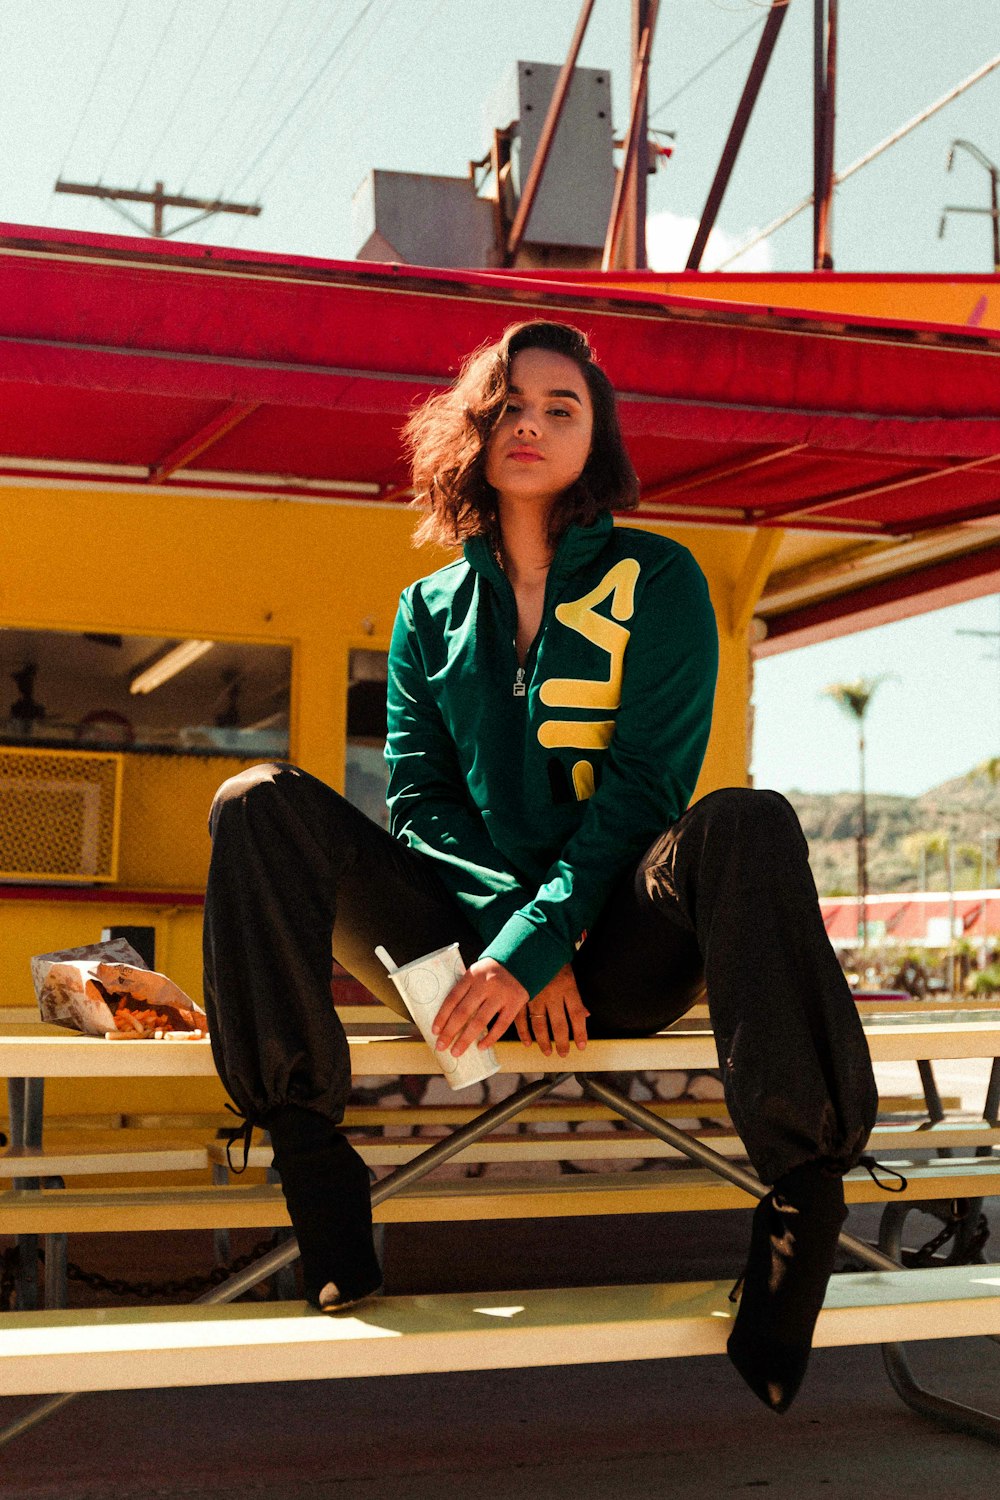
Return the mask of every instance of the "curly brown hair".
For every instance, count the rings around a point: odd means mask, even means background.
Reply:
[[[414,543],[460,544],[473,536],[486,535],[496,547],[500,537],[496,491],[485,478],[486,444],[506,404],[513,358],[524,349],[541,348],[574,360],[586,381],[593,407],[593,439],[591,452],[580,478],[554,502],[549,517],[549,540],[554,545],[572,522],[587,526],[607,511],[635,509],[639,500],[639,482],[623,442],[614,389],[606,374],[594,360],[588,336],[571,325],[534,319],[509,326],[500,339],[479,348],[466,358],[452,387],[426,400],[408,420],[401,435],[412,466],[414,505],[427,512],[414,532]]]

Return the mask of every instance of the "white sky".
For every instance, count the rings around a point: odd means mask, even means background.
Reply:
[[[55,178],[147,189],[160,177],[170,190],[263,203],[259,219],[218,216],[190,230],[187,239],[277,251],[352,258],[351,196],[371,167],[462,175],[486,145],[484,106],[518,58],[561,63],[579,12],[576,0],[167,0],[0,0],[0,221],[130,233],[104,203],[52,193]],[[767,660],[757,667],[757,784],[831,790],[855,785],[853,730],[819,692],[828,681],[895,671],[874,702],[869,721],[869,777],[877,790],[917,792],[997,752],[1000,729],[1000,664],[985,660],[991,643],[954,635],[957,627],[997,627],[997,601],[986,601]],[[987,205],[989,176],[967,156],[944,174],[951,139],[964,136],[1000,162],[1000,69],[839,190],[834,218],[834,257],[838,270],[962,272],[990,270],[988,220],[955,214],[939,239],[938,223],[944,203]],[[652,125],[677,132],[674,157],[650,182],[650,257],[665,270],[683,263],[755,45],[756,31],[736,40],[763,17],[763,0],[664,0],[651,76]],[[1000,51],[1000,0],[841,0],[836,164],[842,168]],[[791,6],[705,262],[706,267],[811,190],[811,3],[798,0]],[[597,0],[580,63],[612,69],[615,129],[623,130],[628,106],[628,0]],[[809,269],[811,218],[804,213],[748,258],[746,269]],[[688,81],[731,41],[737,44],[698,80]]]

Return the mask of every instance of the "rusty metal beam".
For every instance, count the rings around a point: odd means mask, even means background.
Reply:
[[[645,108],[648,89],[648,71],[659,5],[659,0],[649,0],[647,23],[642,33],[634,63],[632,81],[629,123],[624,145],[624,156],[617,176],[602,259],[602,272],[612,269],[623,225],[629,179],[637,161],[641,122],[645,117]]]
[[[716,465],[689,473],[644,494],[642,503],[657,503],[681,493],[742,474],[805,449],[806,443],[771,447],[748,459]]]
[[[782,25],[791,0],[773,0],[717,170],[708,195],[686,265],[687,270],[698,270],[711,232],[714,226],[726,191]]]
[[[826,77],[824,103],[825,110],[823,144],[823,194],[819,204],[820,229],[819,238],[820,266],[825,270],[833,270],[832,229],[833,196],[835,187],[834,168],[838,26],[838,0],[828,0],[828,13],[826,59]]]
[[[725,507],[668,505],[648,506],[641,500],[639,508],[629,513],[625,519],[631,523],[644,520],[691,526],[723,526],[728,528],[767,529],[780,529],[785,523],[780,519],[772,521],[756,512]],[[802,521],[793,523],[794,529],[811,531],[841,537],[850,536],[896,539],[901,535],[908,536],[910,532],[900,533],[877,523],[821,517],[807,518]]]
[[[816,517],[820,511],[908,488],[936,479],[944,479],[998,462],[1000,454],[992,454],[941,467],[915,469],[897,479],[846,490],[805,503],[794,501],[771,509],[755,511],[761,523],[780,521],[791,525],[798,517]],[[906,522],[908,532],[914,528],[913,519]],[[1000,509],[1000,502],[995,502],[996,508]],[[940,525],[942,517],[935,518]]]
[[[648,210],[649,138],[648,84],[636,125],[636,152],[625,187],[625,201],[617,254],[622,264],[632,269],[646,269],[648,265],[646,226]],[[630,47],[632,59],[637,57],[649,19],[650,0],[631,0]]]
[[[506,244],[507,264],[512,263],[522,242],[530,215],[545,170],[571,82],[577,58],[593,8],[594,0],[583,0],[575,31],[551,99],[539,141]]]
[[[837,10],[838,0],[814,0],[814,211],[813,236],[814,270],[832,270],[831,219],[834,184],[834,149],[838,15]]]
[[[158,483],[188,464],[225,436],[257,410],[260,403],[232,403],[216,418],[204,425],[149,470],[149,483]]]

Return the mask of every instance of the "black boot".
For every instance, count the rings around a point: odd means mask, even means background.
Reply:
[[[726,1347],[731,1361],[755,1394],[773,1410],[782,1414],[791,1405],[805,1374],[815,1325],[833,1267],[839,1232],[847,1215],[841,1172],[818,1161],[806,1163],[783,1176],[759,1203],[753,1217],[751,1241],[737,1316]]]
[[[335,1125],[317,1112],[292,1105],[272,1110],[262,1122],[271,1137],[276,1167],[301,1254],[305,1295],[310,1304],[325,1311],[340,1311],[379,1290],[382,1277],[373,1242],[370,1185],[367,1166]]]

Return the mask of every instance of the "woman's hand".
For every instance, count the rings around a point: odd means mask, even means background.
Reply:
[[[578,990],[572,965],[567,964],[529,1004],[515,1015],[515,1022],[520,1039],[526,1046],[532,1042],[531,1030],[544,1055],[551,1055],[553,1039],[560,1057],[568,1056],[570,1048],[570,1031],[578,1049],[583,1050],[587,1043],[586,1020],[589,1013],[584,1006]]]
[[[482,1049],[490,1046],[502,1036],[516,1017],[523,1014],[528,998],[528,991],[507,969],[495,960],[486,958],[475,962],[457,982],[442,1003],[432,1027],[438,1037],[437,1051],[449,1049],[455,1057],[461,1056],[471,1044],[477,1042]]]

